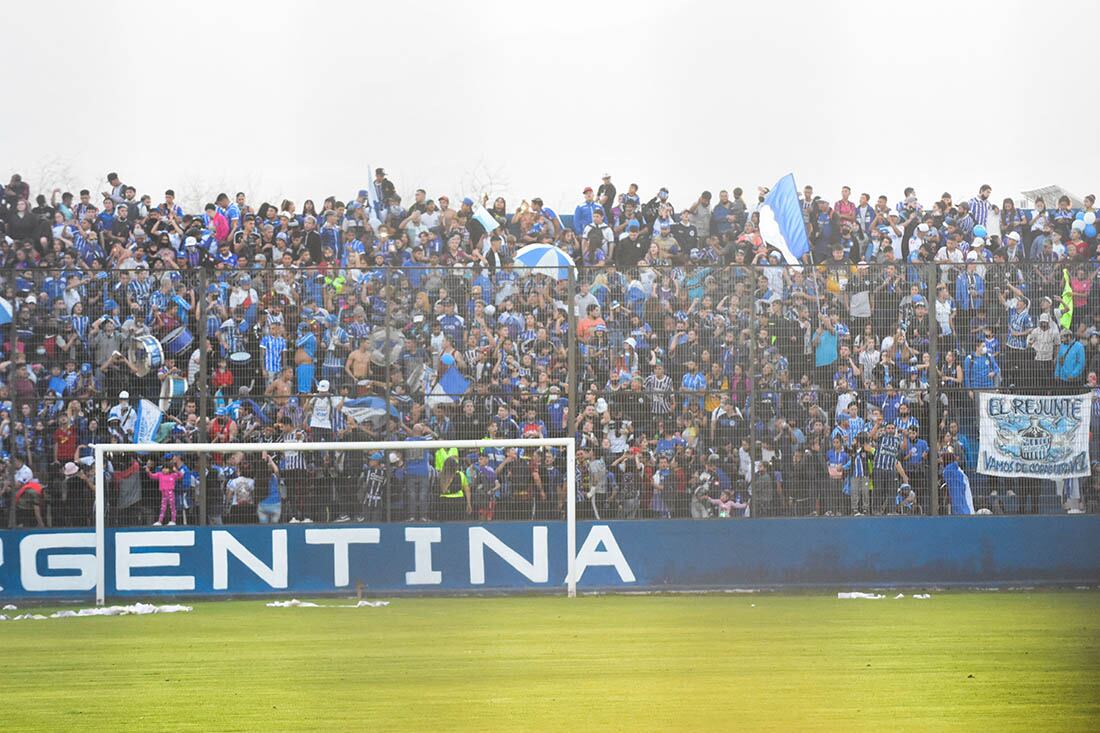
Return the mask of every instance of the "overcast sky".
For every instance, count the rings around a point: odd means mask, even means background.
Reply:
[[[664,184],[679,207],[706,189],[767,186],[789,171],[833,200],[843,184],[894,200],[911,184],[926,203],[945,190],[967,197],[988,181],[996,198],[1055,182],[1081,195],[1093,191],[1100,158],[1094,58],[1074,19],[1095,23],[1096,6],[1088,2],[944,1],[815,3],[778,0],[757,3],[477,2],[365,3],[114,2],[93,3],[12,3],[4,8],[9,69],[0,132],[0,173],[102,191],[109,169],[157,200],[169,185],[191,197],[244,189],[252,200],[347,198],[371,178],[367,166],[385,166],[403,196],[422,186],[431,194],[504,193],[510,208],[535,195],[568,212],[606,170],[622,190],[633,180],[647,197]]]

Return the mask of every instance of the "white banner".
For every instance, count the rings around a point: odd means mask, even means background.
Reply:
[[[163,415],[159,407],[149,400],[143,399],[138,402],[133,438],[133,443],[148,443],[155,442],[156,435],[162,421]]]
[[[1037,396],[982,393],[980,397],[980,449],[977,472],[994,476],[1057,479],[1088,476],[1090,472],[1089,434],[1092,394],[1061,396]]]

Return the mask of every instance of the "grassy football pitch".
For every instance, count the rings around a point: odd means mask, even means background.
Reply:
[[[1100,716],[1100,591],[1056,592],[938,592],[930,599],[837,600],[835,593],[639,596],[469,598],[398,598],[385,608],[267,608],[264,601],[204,602],[184,614],[0,622],[2,730],[414,730],[722,730],[770,728],[780,730],[1095,730]]]

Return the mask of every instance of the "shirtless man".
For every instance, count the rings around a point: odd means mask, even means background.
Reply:
[[[370,341],[364,338],[349,355],[345,364],[345,372],[356,383],[356,396],[365,396],[370,394],[373,384],[384,388],[385,384],[370,379],[372,371],[372,364],[370,356]]]
[[[293,378],[293,371],[291,367],[284,367],[272,381],[265,390],[265,395],[273,398],[276,405],[281,408],[287,403],[287,399],[291,396],[292,392]]]

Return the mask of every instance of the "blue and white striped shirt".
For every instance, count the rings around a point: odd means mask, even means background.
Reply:
[[[284,357],[287,347],[287,342],[285,338],[281,336],[276,337],[269,334],[264,336],[261,340],[259,346],[263,355],[263,370],[268,373],[275,374],[282,370],[284,361]]]
[[[1006,347],[1019,350],[1027,349],[1027,337],[1026,333],[1021,335],[1013,332],[1022,332],[1034,328],[1034,324],[1032,319],[1028,310],[1018,311],[1014,308],[1010,310],[1008,317],[1009,325],[1009,334],[1005,342]]]
[[[134,279],[129,283],[128,290],[128,294],[141,305],[145,306],[148,302],[152,291],[153,285],[152,281],[148,279],[143,280]]]
[[[970,214],[976,225],[986,226],[989,213],[990,205],[989,200],[984,200],[979,197],[974,197],[969,202]]]

